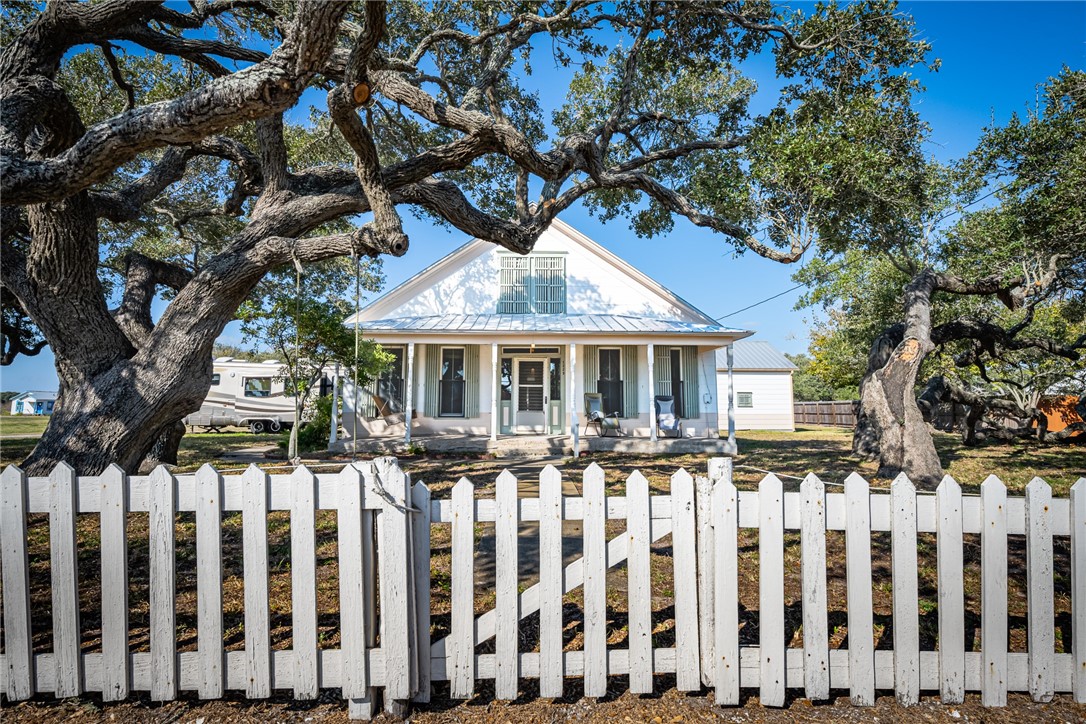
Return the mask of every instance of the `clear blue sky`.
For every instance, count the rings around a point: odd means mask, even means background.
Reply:
[[[1013,111],[1022,111],[1036,100],[1036,86],[1065,66],[1086,68],[1086,2],[903,2],[900,9],[915,16],[920,36],[932,42],[934,56],[943,59],[940,72],[921,76],[927,88],[919,110],[934,130],[930,153],[943,161],[959,157],[971,150],[985,124],[1005,121]],[[780,265],[749,253],[736,259],[719,237],[679,220],[670,236],[653,240],[637,239],[621,220],[603,225],[578,206],[565,211],[562,218],[714,317],[726,315],[791,287],[794,267]],[[727,325],[750,329],[786,352],[805,352],[810,312],[792,309],[801,291],[797,291],[726,319]],[[385,260],[388,289],[395,286],[467,240],[462,233],[436,228],[405,213],[404,220],[413,246],[404,258]],[[52,355],[46,351],[34,358],[20,358],[12,365],[0,369],[0,388],[7,390],[56,389]],[[567,76],[544,66],[544,56],[532,61],[542,87],[564,88]],[[768,64],[759,80],[762,89],[769,92],[777,85]],[[229,326],[222,340],[237,343],[236,324]],[[541,98],[544,108],[556,107],[563,98]]]

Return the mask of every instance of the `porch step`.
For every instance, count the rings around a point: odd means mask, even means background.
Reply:
[[[339,441],[331,449],[334,453],[354,452],[368,454],[406,454],[410,450],[437,453],[454,452],[458,453],[491,454],[498,458],[571,456],[573,452],[571,436],[501,436],[495,442],[484,436],[440,435],[416,435],[410,444],[404,442],[401,424],[399,434]],[[726,439],[704,438],[662,438],[654,442],[650,438],[630,437],[599,437],[591,436],[580,439],[582,452],[624,452],[632,454],[700,454],[735,455],[734,446]]]

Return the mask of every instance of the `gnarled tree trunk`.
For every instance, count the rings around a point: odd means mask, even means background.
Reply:
[[[917,404],[915,389],[919,372],[926,356],[933,350],[931,316],[931,298],[937,287],[937,277],[928,270],[917,275],[905,289],[905,324],[895,326],[879,337],[873,345],[868,371],[861,384],[861,404],[853,443],[854,451],[862,455],[879,458],[879,476],[892,477],[904,471],[916,485],[933,488],[942,478],[942,469],[931,433]]]

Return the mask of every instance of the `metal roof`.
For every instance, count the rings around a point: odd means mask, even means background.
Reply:
[[[12,400],[26,399],[26,398],[31,397],[36,400],[47,401],[55,401],[59,392],[53,391],[28,391],[19,394],[12,398]]]
[[[798,368],[779,351],[768,342],[763,340],[738,340],[733,344],[734,358],[733,370],[793,370]],[[716,355],[717,369],[727,369],[726,349],[718,349]]]
[[[572,315],[500,314],[448,314],[444,315],[405,317],[361,322],[361,328],[365,333],[378,332],[482,333],[523,332],[588,334],[653,334],[676,335],[716,335],[732,337],[748,335],[748,331],[717,325],[673,320],[606,314]]]

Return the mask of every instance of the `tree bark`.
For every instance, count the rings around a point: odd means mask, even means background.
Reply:
[[[861,407],[854,439],[854,450],[859,454],[868,454],[877,451],[880,477],[893,477],[903,472],[919,487],[934,489],[942,478],[942,469],[931,433],[917,404],[915,388],[918,375],[925,358],[935,348],[932,341],[931,301],[938,284],[936,273],[926,270],[916,276],[905,289],[905,322],[900,331],[900,340],[890,347],[897,335],[898,329],[890,329],[875,341],[869,361],[869,369],[861,385]]]

